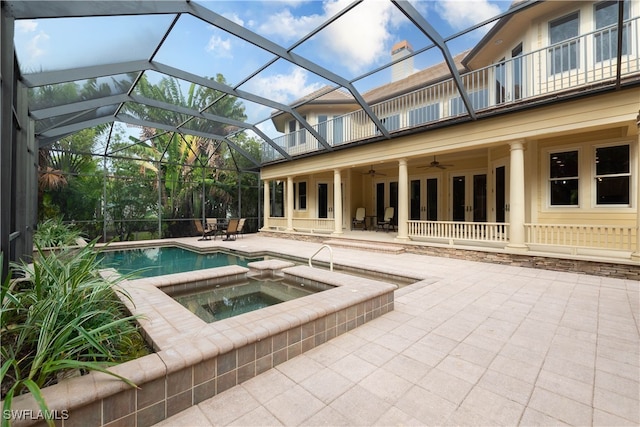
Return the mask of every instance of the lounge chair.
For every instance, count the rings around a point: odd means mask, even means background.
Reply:
[[[384,215],[383,220],[377,222],[377,231],[381,229],[387,231],[388,231],[393,227],[395,230],[395,227],[392,222],[394,214],[394,207],[386,207],[384,213]]]
[[[241,235],[241,237],[244,233],[244,231],[243,231],[246,220],[246,218],[240,218],[239,221],[236,233],[236,235]]]
[[[236,240],[237,230],[238,232],[239,219],[234,218],[229,220],[226,231],[226,237],[222,240],[227,241],[231,241]]]
[[[215,234],[215,230],[209,230],[204,227],[203,226],[201,221],[199,220],[194,220],[194,222],[197,232],[202,236],[199,240],[210,240],[210,236]]]
[[[356,212],[355,216],[352,221],[352,229],[358,228],[357,227],[357,226],[361,226],[363,230],[366,230],[366,221],[365,223],[366,215],[366,211],[364,207],[360,207],[356,209]]]

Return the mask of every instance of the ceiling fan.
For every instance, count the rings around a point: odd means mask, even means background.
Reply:
[[[442,164],[436,160],[436,156],[434,156],[434,158],[432,162],[428,165],[424,166],[419,166],[419,168],[435,168],[446,169],[447,167],[451,167],[455,165],[451,164]]]
[[[373,169],[373,167],[372,165],[368,171],[363,173],[363,175],[368,175],[372,177],[379,176],[386,176],[386,174],[377,172]]]

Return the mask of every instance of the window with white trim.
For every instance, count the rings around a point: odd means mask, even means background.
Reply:
[[[578,68],[580,56],[579,57],[580,43],[578,38],[579,34],[579,12],[575,12],[571,14],[549,22],[549,42],[551,46],[548,51],[549,65],[549,74],[551,75]]]
[[[604,1],[595,5],[595,24],[596,30],[601,30],[594,35],[594,45],[596,61],[599,62],[610,59],[616,58],[618,46],[618,30],[617,26],[618,16],[618,1]],[[629,39],[629,24],[623,25],[621,54],[626,55],[628,51]],[[623,20],[629,19],[629,2],[624,0],[623,11]]]
[[[578,206],[579,202],[579,154],[578,150],[571,150],[573,151],[555,152],[549,154],[549,184],[550,206]]]
[[[631,180],[630,163],[630,147],[628,144],[620,145],[600,147],[595,147],[595,181],[596,205],[624,205],[628,206],[630,203],[630,184]]]
[[[298,183],[294,183],[294,210],[306,210],[307,206],[307,185],[306,180]]]

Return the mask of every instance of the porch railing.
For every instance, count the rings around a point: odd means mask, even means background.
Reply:
[[[463,240],[489,242],[507,243],[509,239],[509,224],[505,223],[477,222],[439,221],[426,221],[410,220],[408,223],[408,231],[409,237],[415,238],[436,239],[447,239],[451,245],[454,240]]]
[[[603,249],[621,251],[633,251],[635,248],[635,227],[625,226],[591,225],[540,224],[525,224],[526,244],[534,244],[580,248],[586,248]]]
[[[494,64],[461,75],[462,82],[474,109],[480,112],[566,91],[596,84],[600,86],[615,81],[617,69],[617,26],[612,26]],[[448,79],[371,106],[372,110],[389,132],[393,132],[433,123],[464,115],[467,111],[453,79]],[[374,137],[380,132],[371,120],[361,109],[314,125],[314,129],[329,145],[334,146]],[[640,54],[639,17],[624,22],[622,38],[621,78],[636,75],[640,72]],[[309,131],[303,129],[272,139],[276,144],[289,154],[294,156],[321,150],[322,146]],[[281,159],[282,155],[268,144],[263,143],[262,162]]]
[[[334,218],[293,218],[293,227],[295,231],[314,232],[330,232],[334,231]],[[269,228],[273,228],[281,230],[286,230],[288,226],[287,218],[279,217],[269,217],[268,222]]]

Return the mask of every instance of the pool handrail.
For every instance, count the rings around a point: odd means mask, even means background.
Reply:
[[[308,262],[309,267],[313,267],[312,262],[312,258],[325,248],[329,249],[330,255],[330,271],[333,271],[333,251],[331,247],[327,244],[323,244],[314,254],[309,257]]]

